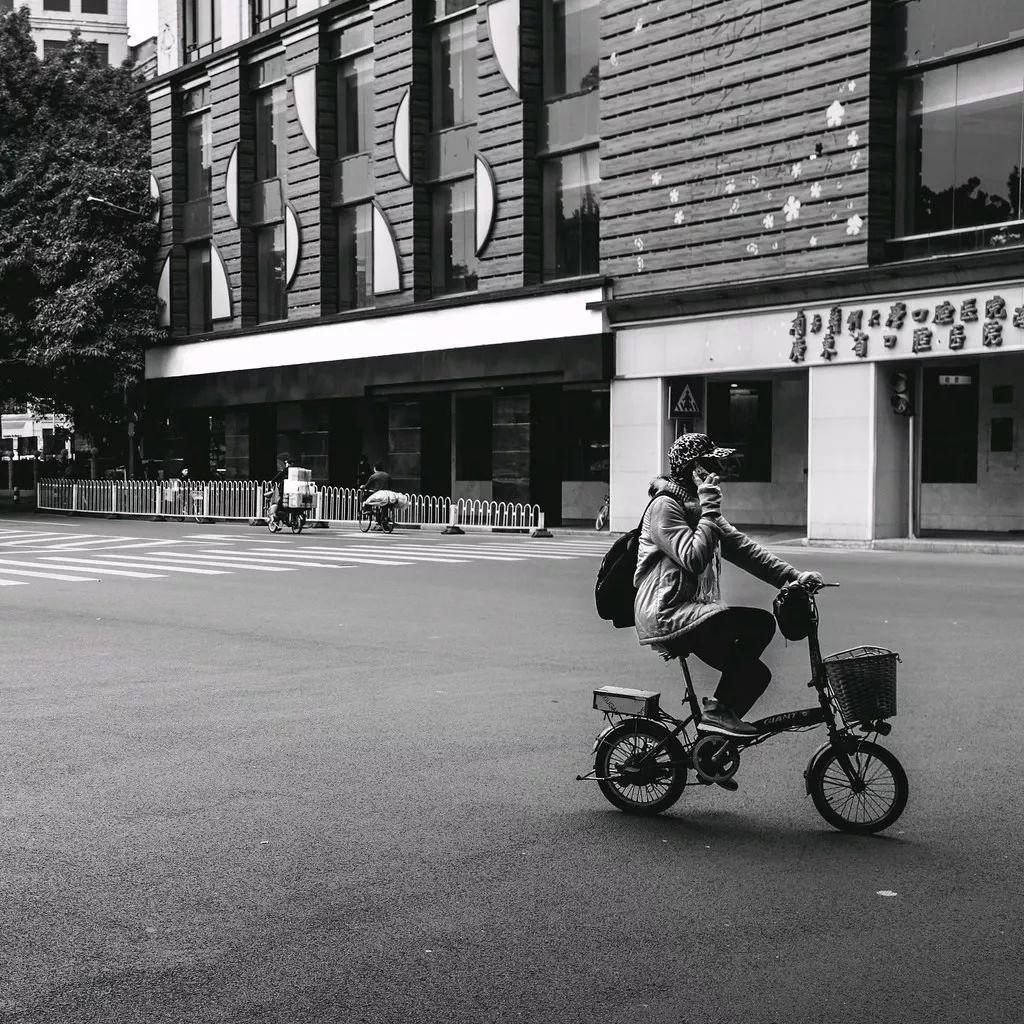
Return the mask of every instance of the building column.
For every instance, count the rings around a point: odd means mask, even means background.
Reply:
[[[885,365],[868,362],[835,366],[810,367],[808,463],[808,537],[812,539],[870,541],[881,537],[906,535],[909,485],[908,424],[889,409]]]
[[[647,493],[651,479],[662,472],[666,456],[668,429],[665,406],[664,385],[662,377],[630,380],[614,380],[611,385],[611,419],[610,526],[613,531],[627,531],[635,528],[648,500]]]

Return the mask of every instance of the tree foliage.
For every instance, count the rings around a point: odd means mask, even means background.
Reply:
[[[110,68],[91,46],[75,37],[69,47],[52,58],[38,59],[25,10],[0,16],[0,397],[27,401],[71,416],[78,430],[102,439],[124,415],[124,396],[133,392],[142,378],[145,347],[160,337],[153,265],[159,232],[151,218],[123,216],[107,207],[85,201],[91,195],[145,214],[154,208],[149,195],[149,115],[145,96],[126,69]]]

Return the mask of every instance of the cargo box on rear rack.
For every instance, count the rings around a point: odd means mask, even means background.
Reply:
[[[658,717],[660,693],[621,687],[605,686],[594,690],[594,708],[605,712],[646,717]]]

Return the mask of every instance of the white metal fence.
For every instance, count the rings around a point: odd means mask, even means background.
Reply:
[[[247,480],[184,481],[92,481],[44,479],[37,486],[37,507],[44,510],[97,513],[128,516],[154,516],[219,520],[256,520],[264,518],[266,497],[273,493],[273,483]],[[529,531],[544,530],[544,514],[537,504],[472,500],[413,494],[408,494],[408,504],[395,509],[395,522],[407,526]],[[353,523],[358,519],[359,508],[369,492],[357,488],[317,487],[311,522]]]

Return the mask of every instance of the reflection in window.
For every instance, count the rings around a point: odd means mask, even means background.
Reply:
[[[186,197],[188,201],[208,197],[211,191],[212,171],[212,136],[210,111],[208,110],[186,119]]]
[[[338,158],[362,152],[369,152],[372,148],[374,120],[373,53],[366,53],[339,63],[337,67],[337,104]]]
[[[586,92],[597,88],[599,81],[600,16],[598,0],[551,0],[545,7],[546,19],[544,29],[544,78],[545,94],[548,98]]]
[[[1019,0],[981,0],[971,3],[960,0],[897,0],[892,9],[893,22],[891,35],[897,46],[896,59],[900,62],[918,62],[944,56],[957,49],[1004,41],[1024,30],[1024,7]]]
[[[772,386],[770,381],[734,382],[717,381],[707,383],[707,434],[715,439],[716,444],[737,450],[738,464],[729,475],[736,480],[770,482],[772,477]]]
[[[579,481],[608,482],[610,469],[610,391],[605,390],[563,390],[561,401],[563,416],[563,444],[564,460],[562,476],[564,480]]]
[[[108,0],[81,0],[81,14],[89,14],[108,15]]]
[[[220,39],[220,0],[185,0],[183,12],[184,20],[185,63],[207,56],[212,53]]]
[[[594,149],[548,160],[544,165],[543,191],[544,275],[547,279],[595,274],[599,268],[599,202],[596,189],[598,182],[598,152]]]
[[[436,131],[454,126],[475,122],[477,110],[476,23],[474,10],[467,16],[443,23],[434,28],[432,44],[432,129]]]
[[[188,334],[206,333],[212,330],[212,301],[211,250],[208,242],[186,246],[187,264]]]
[[[279,154],[283,152],[286,136],[286,105],[287,99],[285,86],[281,84],[257,93],[255,99],[256,133],[256,181],[264,181],[277,177],[279,173]]]
[[[475,251],[475,212],[473,179],[465,180],[436,186],[433,192],[432,215],[432,289],[434,295],[477,290],[477,259]]]
[[[344,207],[338,211],[338,311],[372,306],[373,300],[372,206],[369,202],[356,206]]]
[[[258,228],[256,233],[257,247],[257,314],[259,323],[287,319],[286,282],[285,230],[282,222]]]
[[[897,235],[912,235],[972,228],[1021,220],[1021,159],[1024,131],[1024,51],[1016,50],[910,76],[901,81],[899,103],[902,136],[898,146],[900,166],[896,219]]]

